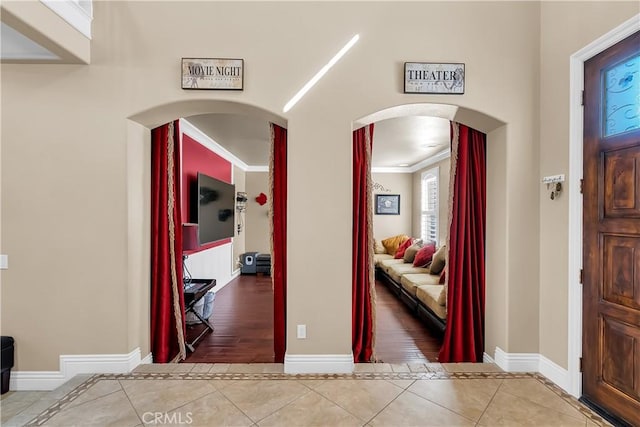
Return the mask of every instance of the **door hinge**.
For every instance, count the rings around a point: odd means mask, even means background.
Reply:
[[[580,269],[579,278],[579,283],[583,284],[583,278],[584,276],[583,269]]]
[[[579,371],[582,372],[583,372],[583,359],[581,356],[579,359]]]
[[[585,95],[584,94],[584,90],[582,90],[581,93],[581,105],[584,106]]]
[[[584,186],[584,179],[580,179],[580,193],[583,194]]]

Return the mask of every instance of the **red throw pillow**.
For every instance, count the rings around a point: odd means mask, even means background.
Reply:
[[[405,253],[406,249],[412,245],[413,239],[409,238],[400,245],[397,250],[394,256],[395,259],[398,259],[403,258]]]
[[[431,242],[433,243],[429,243],[419,250],[413,262],[413,266],[418,267],[423,267],[427,265],[431,261],[434,254],[436,250],[435,243]]]
[[[445,284],[446,278],[446,270],[444,270],[441,275],[439,280],[439,284]]]

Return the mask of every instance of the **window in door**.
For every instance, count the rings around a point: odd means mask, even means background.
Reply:
[[[439,203],[438,198],[438,185],[439,167],[435,167],[421,174],[421,237],[425,242],[428,241],[438,242],[438,207]]]

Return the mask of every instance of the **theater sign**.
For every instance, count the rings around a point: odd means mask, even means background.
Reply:
[[[437,94],[464,94],[465,67],[465,63],[433,63],[411,62],[405,62],[404,71],[404,93]]]

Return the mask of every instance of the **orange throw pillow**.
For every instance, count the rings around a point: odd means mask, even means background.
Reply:
[[[406,235],[397,235],[395,236],[382,240],[382,244],[385,248],[387,253],[391,255],[395,255],[399,246],[407,240],[410,237]]]

